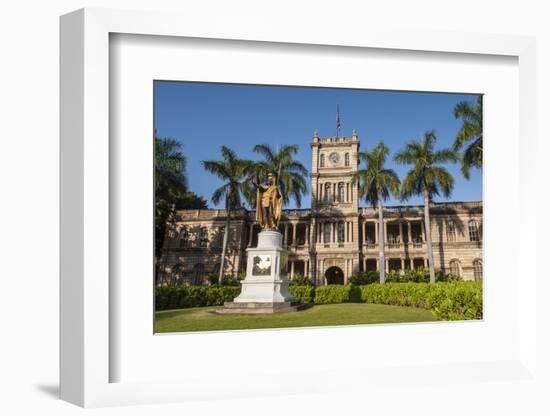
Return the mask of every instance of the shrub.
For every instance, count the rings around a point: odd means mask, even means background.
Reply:
[[[232,300],[239,295],[241,288],[238,286],[228,286],[212,285],[210,286],[164,286],[156,288],[156,310],[160,310],[197,307],[222,305],[226,302]]]
[[[446,274],[440,273],[440,276],[436,275],[436,280],[439,282],[458,282],[463,281],[462,277],[461,277],[457,275],[450,274]]]
[[[240,273],[236,276],[235,276],[231,274],[227,274],[222,277],[222,285],[225,286],[240,286],[240,282],[244,279],[245,275],[241,273]],[[208,278],[210,285],[218,285],[219,276],[217,274],[215,275],[209,275]]]
[[[439,320],[458,320],[481,319],[483,314],[483,305],[482,286],[480,282],[450,282],[448,283],[439,283],[434,285],[427,298],[427,306]]]
[[[388,271],[386,274],[385,278],[385,282],[397,282],[401,281],[402,276],[401,276],[399,271],[392,270],[394,271]]]
[[[419,267],[419,268],[408,270],[405,271],[403,278],[404,281],[421,283],[429,283],[429,270],[423,267]]]
[[[244,278],[239,275],[235,277],[236,276],[230,275],[225,275],[222,280],[222,285],[225,286],[240,286],[241,282]]]
[[[297,285],[290,285],[289,288],[290,293],[295,299],[297,301],[301,303],[306,304],[313,302],[315,293],[314,287],[310,285],[305,285],[301,286]]]
[[[361,299],[363,302],[395,305],[402,306],[411,306],[424,308],[426,305],[426,295],[429,291],[430,285],[411,283],[386,283],[384,284],[379,284],[363,286],[361,288]]]
[[[369,271],[367,272],[359,273],[358,275],[352,276],[349,280],[350,284],[359,286],[360,285],[364,285],[374,283],[379,283],[380,278],[379,277],[379,272],[375,271]]]
[[[432,284],[409,282],[394,283],[390,282],[385,284],[373,283],[359,286],[353,285],[330,285],[317,287],[292,285],[289,289],[291,294],[298,302],[305,303],[327,304],[351,302],[362,302],[393,305],[418,307],[431,310],[435,317],[440,320],[458,320],[481,319],[483,315],[483,305],[482,286],[481,282],[449,281]],[[228,286],[213,285],[209,286],[156,286],[156,310],[160,310],[222,305],[228,301],[232,301],[240,292],[240,286]]]
[[[386,275],[386,282],[393,283],[411,282],[420,283],[430,283],[429,269],[422,267],[413,269],[405,270],[403,274],[398,271],[389,271]],[[444,273],[440,270],[436,270],[435,273],[436,282],[447,282],[462,281],[462,278],[459,276]]]
[[[360,287],[361,301],[371,303],[419,307],[431,310],[434,315],[441,320],[451,320],[482,319],[482,285],[477,282],[457,282],[426,284],[410,283],[393,283],[365,285]]]
[[[305,286],[312,286],[313,284],[309,278],[308,277],[304,277],[301,273],[295,273],[293,278],[290,281],[290,285]]]
[[[348,302],[349,300],[349,296],[350,286],[336,285],[326,285],[324,286],[320,286],[316,288],[314,302],[317,304],[328,304]]]

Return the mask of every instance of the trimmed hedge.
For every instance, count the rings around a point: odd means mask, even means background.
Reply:
[[[294,297],[295,300],[301,303],[306,304],[313,302],[315,293],[314,287],[309,285],[303,286],[294,285],[290,285],[289,290],[290,294]]]
[[[301,273],[296,273],[289,283],[292,286],[296,285],[297,286],[313,286],[312,282],[308,277],[304,277]]]
[[[409,283],[396,283],[374,284],[361,286],[361,298],[362,302],[417,307],[428,309],[440,320],[458,320],[481,319],[483,315],[482,294],[482,286],[480,282],[453,282],[429,284]]]
[[[323,285],[325,286],[320,286],[315,289],[315,293],[314,302],[317,304],[328,304],[352,302],[361,302],[361,293],[358,286],[348,285]]]
[[[429,284],[421,283],[388,283],[382,284],[374,283],[360,286],[350,285],[328,285],[316,287],[292,285],[288,288],[292,296],[300,303],[330,304],[354,302],[360,302],[417,307],[431,310],[435,317],[441,320],[460,320],[479,319],[483,318],[482,285],[478,282],[464,281]],[[237,286],[226,286],[213,285],[209,286],[165,286],[156,288],[156,310],[160,310],[222,305],[239,295],[241,288]]]
[[[483,305],[482,286],[480,282],[462,281],[454,282],[450,281],[432,284],[418,283],[392,283],[378,284],[374,283],[360,286],[346,285],[329,285],[316,287],[314,299],[316,304],[328,304],[352,302],[361,302],[416,307],[431,310],[435,317],[441,320],[460,320],[481,319],[483,315]]]
[[[210,286],[161,286],[156,288],[156,310],[160,310],[184,308],[223,305],[226,301],[231,301],[240,294],[241,286],[226,286],[212,285]]]
[[[428,283],[430,282],[429,269],[422,267],[420,267],[415,269],[405,270],[402,275],[400,271],[389,271],[386,273],[385,280],[386,283],[403,283],[407,282]],[[380,281],[378,271],[370,271],[366,272],[362,272],[351,277],[349,281],[353,285],[363,285],[375,283],[379,283]],[[435,270],[435,274],[436,282],[454,282],[463,280],[460,276],[444,273],[440,270]]]

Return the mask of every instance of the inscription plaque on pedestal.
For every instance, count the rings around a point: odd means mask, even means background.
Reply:
[[[271,275],[271,256],[267,255],[258,255],[253,257],[253,263],[252,276],[267,276]]]

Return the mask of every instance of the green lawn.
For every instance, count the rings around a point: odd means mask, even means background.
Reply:
[[[436,319],[429,310],[419,308],[360,303],[345,303],[329,305],[317,305],[303,311],[264,315],[219,315],[211,312],[222,307],[207,307],[162,311],[156,312],[156,333],[249,329],[270,328],[301,327],[388,323],[419,322],[435,321]]]

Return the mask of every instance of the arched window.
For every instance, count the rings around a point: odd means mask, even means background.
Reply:
[[[482,260],[478,259],[475,259],[473,262],[474,278],[477,282],[478,281],[482,280],[483,274],[483,265]]]
[[[321,154],[320,159],[320,167],[325,167],[325,155],[323,154]]]
[[[451,220],[447,222],[447,227],[446,231],[447,235],[447,241],[450,242],[455,242],[456,240],[456,226],[455,222]]]
[[[349,153],[345,153],[345,165],[346,167],[350,166],[350,157]]]
[[[179,240],[179,248],[184,248],[188,247],[189,239],[189,232],[187,228],[188,227],[183,227],[180,233]]]
[[[338,195],[337,197],[339,202],[345,202],[344,199],[344,183],[342,182],[338,184]]]
[[[470,220],[468,223],[469,237],[470,241],[475,242],[480,241],[479,227],[478,222],[474,220]]]
[[[325,222],[323,225],[323,239],[324,243],[330,243],[331,237],[331,225],[333,225],[329,222]]]
[[[453,275],[461,277],[461,268],[460,261],[456,259],[454,259],[450,261],[450,273]]]
[[[332,187],[331,183],[325,183],[325,202],[329,202],[332,201]]]
[[[338,222],[338,235],[337,235],[339,244],[340,243],[343,243],[345,240],[345,224],[343,221],[339,221],[341,222]]]

